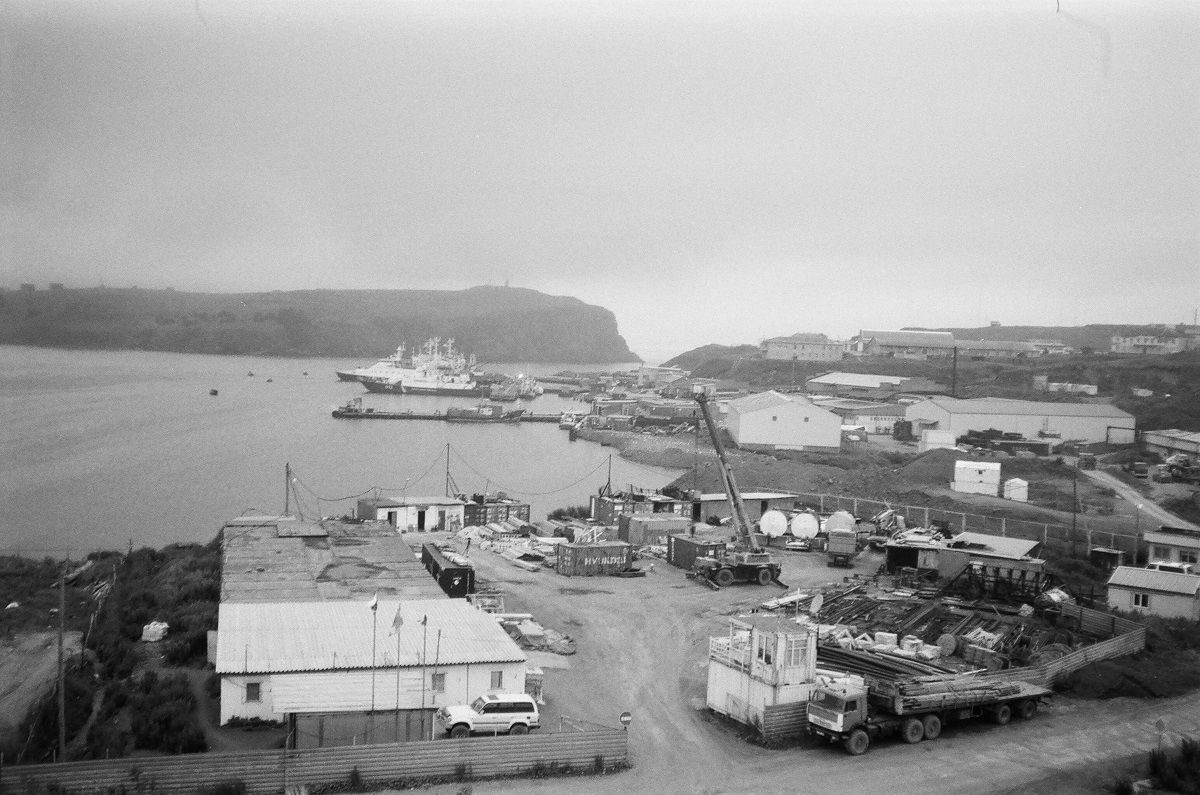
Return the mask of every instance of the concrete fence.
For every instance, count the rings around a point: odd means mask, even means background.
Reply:
[[[105,760],[6,767],[0,770],[0,793],[30,795],[45,793],[105,793],[118,790],[164,793],[191,793],[226,782],[241,781],[249,794],[269,795],[304,785],[347,781],[355,769],[364,782],[383,784],[425,779],[465,780],[536,774],[556,770],[594,771],[615,769],[628,764],[628,734],[620,729],[590,728],[580,731],[314,749],[191,754],[182,756]]]
[[[870,518],[889,507],[904,516],[908,526],[929,526],[932,521],[943,521],[956,531],[967,531],[1039,541],[1045,546],[1064,548],[1074,545],[1087,549],[1098,547],[1121,549],[1131,556],[1137,554],[1139,538],[1137,534],[1094,530],[1087,526],[1087,514],[1079,514],[1076,529],[1061,524],[1029,521],[949,510],[928,506],[914,506],[846,496],[798,492],[797,498],[822,512],[845,510],[861,518]]]

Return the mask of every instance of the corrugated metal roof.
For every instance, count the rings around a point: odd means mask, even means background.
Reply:
[[[984,545],[993,554],[1000,556],[1018,559],[1028,557],[1040,542],[1025,539],[996,536],[967,531],[957,534],[949,544],[949,548],[956,548],[958,544]]]
[[[909,377],[882,375],[853,373],[833,372],[809,379],[806,383],[812,383],[876,389],[880,388],[885,384],[898,387],[906,381],[911,380]]]
[[[1095,403],[1056,403],[997,398],[962,399],[941,397],[932,397],[927,401],[953,414],[992,414],[1101,417],[1126,419],[1133,420],[1133,415],[1109,404]]]
[[[1123,566],[1115,569],[1108,582],[1109,587],[1121,587],[1193,596],[1200,592],[1200,575],[1194,575]]]
[[[459,600],[379,601],[377,616],[373,616],[367,601],[357,599],[322,602],[271,602],[222,603],[219,608],[216,670],[220,673],[266,673],[370,668],[375,666],[396,667],[399,648],[399,666],[421,665],[422,644],[435,644],[441,629],[440,660],[446,664],[523,661],[527,657],[498,624],[494,618]],[[404,619],[399,631],[399,647],[392,625],[398,609]],[[374,625],[375,657],[372,661],[372,630]],[[422,617],[428,617],[428,627],[421,626]]]
[[[1157,544],[1187,548],[1200,549],[1200,535],[1195,531],[1190,532],[1184,528],[1179,528],[1180,531],[1168,532],[1148,530],[1144,532],[1144,539],[1147,544]]]
[[[1143,436],[1154,436],[1197,444],[1200,444],[1200,432],[1192,432],[1176,429],[1144,430]]]
[[[775,391],[767,391],[728,401],[730,408],[734,408],[740,413],[760,410],[799,401]],[[803,403],[809,403],[805,399]]]
[[[992,340],[955,340],[956,346],[965,351],[978,350],[1010,351],[1021,352],[1035,352],[1039,350],[1037,346],[1029,342]]]

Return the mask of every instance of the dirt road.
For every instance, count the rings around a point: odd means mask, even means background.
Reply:
[[[1149,528],[1154,530],[1154,524],[1200,530],[1200,527],[1168,511],[1155,503],[1148,497],[1109,473],[1098,470],[1083,470],[1084,474],[1095,482],[1112,489],[1119,494],[1133,506],[1141,505],[1140,511],[1153,521]]]
[[[1040,782],[1071,768],[1086,772],[1056,786],[1056,791],[1095,791],[1111,782],[1113,761],[1156,744],[1155,720],[1162,716],[1174,731],[1200,733],[1200,694],[1170,701],[1125,700],[1093,702],[1060,698],[1031,722],[1002,727],[970,723],[957,725],[938,740],[913,747],[883,741],[864,757],[850,758],[838,747],[803,741],[788,749],[768,750],[746,740],[738,725],[715,719],[704,709],[708,637],[728,631],[727,618],[781,592],[777,588],[732,587],[716,593],[685,579],[682,571],[660,561],[646,579],[565,578],[548,571],[526,573],[488,552],[472,551],[479,577],[506,590],[506,610],[533,613],[537,621],[575,637],[579,653],[566,659],[569,668],[545,668],[547,701],[542,720],[547,730],[557,730],[561,714],[617,727],[619,714],[627,709],[634,715],[630,733],[633,769],[616,776],[544,781],[479,782],[472,786],[475,793],[542,793],[562,791],[588,793],[658,792],[662,793],[825,792],[842,784],[851,791],[954,793],[1004,791]],[[784,581],[795,587],[840,580],[846,571],[827,568],[819,554],[784,553]],[[880,558],[865,553],[855,567],[859,574],[874,573]],[[449,786],[436,792],[458,792]]]

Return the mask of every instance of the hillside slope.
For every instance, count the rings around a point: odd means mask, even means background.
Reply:
[[[0,343],[91,349],[133,349],[207,353],[350,357],[380,357],[393,351],[398,344],[419,345],[429,337],[455,338],[457,349],[476,355],[480,361],[525,361],[599,363],[638,360],[619,333],[613,312],[571,297],[553,296],[526,289],[483,286],[460,291],[394,290],[364,291],[310,291],[228,294],[188,293],[169,290],[115,289],[64,289],[0,293]]]

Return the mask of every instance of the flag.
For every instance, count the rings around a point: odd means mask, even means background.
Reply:
[[[373,612],[377,610],[378,604],[377,593],[374,593],[369,603],[369,607]]]
[[[422,619],[420,623],[424,626],[426,626],[428,618],[426,614]]]
[[[400,605],[398,605],[397,610],[392,622],[392,632],[397,633],[403,624],[402,611]]]

